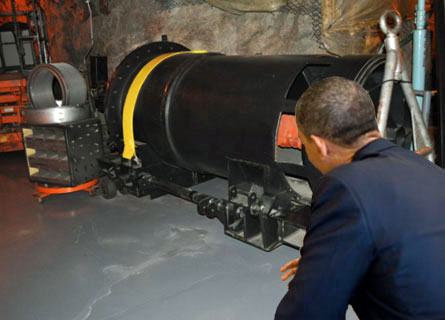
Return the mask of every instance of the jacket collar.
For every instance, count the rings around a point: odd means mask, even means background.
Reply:
[[[356,161],[361,160],[365,158],[375,156],[379,154],[381,152],[389,148],[395,147],[395,145],[389,141],[385,139],[381,138],[379,138],[367,144],[357,151],[354,156],[352,160],[352,161]]]

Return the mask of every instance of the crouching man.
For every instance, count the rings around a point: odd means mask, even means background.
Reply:
[[[276,310],[275,320],[293,319],[326,320],[344,319],[347,306],[351,305],[360,319],[445,319],[445,175],[443,170],[422,157],[382,139],[377,127],[374,106],[367,92],[358,83],[342,78],[334,77],[322,81],[309,88],[298,101],[296,108],[296,118],[300,136],[310,160],[324,174],[313,193],[311,218],[301,251],[301,258],[290,262],[282,268],[284,281],[293,275],[289,289]]]

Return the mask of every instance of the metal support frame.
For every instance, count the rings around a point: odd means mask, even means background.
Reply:
[[[386,36],[385,42],[386,54],[386,63],[377,116],[378,127],[383,136],[386,137],[386,130],[390,107],[392,93],[394,82],[400,81],[405,98],[411,114],[413,132],[414,150],[416,153],[424,155],[427,159],[433,162],[435,157],[433,145],[426,126],[414,91],[412,87],[408,71],[402,60],[399,44],[399,40],[397,35],[401,27],[401,19],[398,13],[393,10],[386,10],[380,19],[380,27]],[[394,21],[394,27],[389,26],[388,20]]]

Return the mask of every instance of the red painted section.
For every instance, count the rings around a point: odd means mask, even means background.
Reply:
[[[26,11],[30,10],[30,6],[26,5],[26,1],[21,0],[17,0],[16,3],[16,11]],[[1,2],[0,3],[0,12],[12,12],[12,10],[11,5],[9,0],[5,0]],[[11,17],[0,17],[0,26],[4,24],[9,22],[13,22],[13,18]],[[20,16],[18,16],[17,19],[18,22],[26,23],[26,17]]]
[[[73,187],[44,187],[37,184],[36,183],[35,188],[38,191],[32,195],[39,197],[38,198],[40,203],[44,198],[56,194],[60,194],[71,193],[80,191],[84,191],[92,194],[95,189],[99,188],[98,183],[99,179],[95,179],[84,184]]]
[[[278,133],[277,144],[278,146],[286,148],[296,148],[301,149],[302,145],[301,141],[298,136],[298,128],[296,122],[295,116],[291,115],[282,115],[280,121]]]

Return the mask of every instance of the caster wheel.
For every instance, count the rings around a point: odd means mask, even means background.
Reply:
[[[40,197],[38,197],[37,200],[39,204],[42,204],[44,201],[44,199]]]
[[[101,179],[100,186],[102,193],[103,198],[107,199],[111,199],[115,197],[117,194],[117,187],[114,181],[108,177],[106,176]]]
[[[92,190],[88,192],[90,197],[94,197],[96,193],[96,191],[94,190]]]

